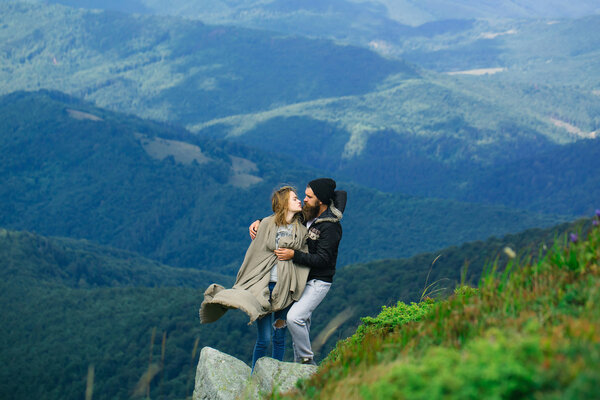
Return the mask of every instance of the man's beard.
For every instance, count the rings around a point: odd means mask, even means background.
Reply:
[[[318,216],[320,208],[318,205],[314,206],[310,206],[309,204],[305,203],[303,206],[302,211],[304,218],[305,221],[309,221],[312,220]]]

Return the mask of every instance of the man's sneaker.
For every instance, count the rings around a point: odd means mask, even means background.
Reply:
[[[313,358],[307,357],[305,357],[301,359],[301,364],[317,365]]]

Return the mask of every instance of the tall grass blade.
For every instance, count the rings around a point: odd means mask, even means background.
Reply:
[[[344,323],[353,316],[355,311],[353,307],[348,307],[334,317],[320,333],[314,340],[312,346],[314,353],[318,352],[335,331]]]
[[[422,301],[429,287],[428,285],[428,281],[434,265],[441,256],[441,254],[439,254],[433,261],[430,266],[426,279],[424,286],[424,289],[421,296],[420,301]]]
[[[90,364],[88,367],[87,380],[86,385],[85,400],[92,400],[94,383],[95,369],[94,365]]]

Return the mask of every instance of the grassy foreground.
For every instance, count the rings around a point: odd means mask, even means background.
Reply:
[[[551,249],[541,248],[538,256],[518,257],[511,248],[505,251],[514,257],[505,270],[500,272],[492,262],[476,289],[461,285],[450,298],[438,301],[426,299],[417,304],[398,303],[397,307],[384,307],[377,318],[363,318],[363,323],[352,337],[339,342],[311,379],[300,383],[294,392],[275,396],[279,398],[364,399],[579,399],[596,398],[600,378],[600,211],[598,210],[591,229],[585,232],[575,232],[557,240]]]

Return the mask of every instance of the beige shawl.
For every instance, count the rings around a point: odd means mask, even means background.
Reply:
[[[216,321],[230,308],[237,308],[248,314],[251,323],[258,318],[275,311],[283,309],[300,298],[305,286],[309,271],[308,267],[297,265],[291,261],[278,261],[274,253],[277,228],[273,215],[262,220],[259,227],[256,237],[249,246],[233,287],[229,290],[218,284],[212,284],[206,289],[199,313],[201,323],[208,323]],[[307,230],[301,223],[293,223],[292,236],[282,236],[279,241],[279,247],[309,252],[306,244]],[[270,271],[276,263],[278,280],[273,290],[271,302],[269,300],[269,291]]]

